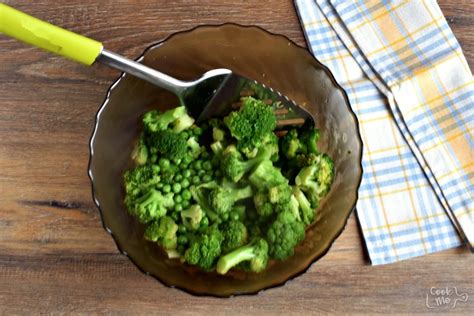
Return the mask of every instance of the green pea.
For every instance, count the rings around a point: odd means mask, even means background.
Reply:
[[[160,158],[159,161],[159,166],[163,169],[168,169],[170,166],[170,161],[168,159],[164,158]]]
[[[175,221],[178,221],[179,220],[180,214],[178,212],[175,212],[171,213],[170,217]]]
[[[199,127],[195,127],[192,131],[193,131],[194,135],[199,136],[202,134],[203,130]]]
[[[202,175],[206,174],[206,171],[201,169],[201,171],[200,169],[197,173],[198,176],[204,176]]]
[[[209,171],[213,169],[212,163],[209,161],[205,161],[202,166],[204,170],[205,170]]]
[[[157,148],[153,147],[150,148],[150,153],[153,154],[157,154]]]
[[[238,221],[240,217],[238,213],[234,212],[231,212],[230,217],[230,219],[234,221]]]
[[[210,182],[212,180],[212,176],[209,175],[207,174],[203,176],[203,182]]]
[[[193,163],[193,168],[196,170],[201,170],[202,168],[202,161],[200,160],[198,160]]]
[[[181,163],[181,159],[175,159],[177,158],[173,159],[173,163],[176,165],[179,165]]]
[[[193,169],[188,169],[190,173],[190,176],[194,176],[196,173],[197,172]]]
[[[183,162],[181,162],[181,164],[179,166],[180,169],[184,171],[188,169],[186,168],[189,168],[189,164],[187,164]]]
[[[183,201],[183,197],[180,195],[175,195],[174,197],[174,201],[177,203],[181,203]]]
[[[152,167],[151,167],[154,173],[159,173],[161,169],[159,166],[160,165],[152,165]]]
[[[222,176],[222,172],[219,170],[215,170],[214,175],[217,177],[221,177]]]
[[[181,202],[183,209],[186,209],[190,207],[191,205],[190,201],[188,200],[184,200]]]
[[[189,200],[193,197],[192,196],[191,192],[187,189],[186,189],[182,191],[181,194],[182,198],[185,200]]]
[[[207,217],[203,217],[201,220],[200,225],[202,227],[207,227],[209,225],[209,221]]]
[[[168,193],[171,192],[171,186],[169,184],[165,184],[162,189],[162,190],[164,193]]]
[[[177,203],[174,208],[176,212],[174,213],[177,213],[179,216],[179,211],[180,213],[183,209],[183,208],[182,204],[178,203],[180,204]]]
[[[189,156],[185,156],[183,159],[183,162],[187,164],[189,164],[193,161],[193,157]]]
[[[191,171],[188,169],[184,170],[183,170],[182,174],[184,178],[189,178],[191,175]]]
[[[225,221],[227,221],[229,218],[229,213],[225,213],[221,215],[221,218]]]
[[[189,135],[190,136],[188,132],[186,131],[182,131],[181,134],[183,138],[188,139]]]
[[[183,178],[184,177],[180,174],[176,174],[178,175],[175,175],[174,180],[177,181],[181,181]]]
[[[193,184],[199,184],[201,181],[199,177],[197,176],[193,176],[192,181]]]
[[[178,228],[178,232],[182,234],[186,233],[187,229],[184,225],[180,225]]]
[[[186,179],[186,178],[182,180],[181,183],[182,188],[186,188],[189,187],[190,183],[188,179]]]
[[[177,183],[174,183],[173,185],[173,189],[172,187],[174,193],[179,193],[181,190],[182,189],[181,184]]]
[[[161,183],[159,183],[155,186],[159,189],[162,189],[164,185],[164,184],[160,182]]]
[[[179,245],[183,245],[187,244],[188,240],[187,236],[183,235],[180,235],[177,240],[177,242]]]

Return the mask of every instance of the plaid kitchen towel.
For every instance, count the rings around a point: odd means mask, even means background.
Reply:
[[[359,192],[357,213],[372,264],[385,264],[461,245],[463,239],[474,240],[474,81],[466,60],[440,9],[435,1],[360,1],[294,0],[308,44],[313,54],[330,69],[348,94],[352,107],[359,119],[361,135],[364,143],[363,163],[364,173]]]

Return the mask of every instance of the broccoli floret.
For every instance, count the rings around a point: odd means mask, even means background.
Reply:
[[[263,189],[272,187],[284,183],[288,184],[288,179],[283,176],[280,169],[274,166],[270,160],[266,160],[259,164],[249,176],[248,179],[253,186],[259,190],[263,190]]]
[[[291,159],[295,158],[299,154],[311,154],[309,153],[317,154],[318,152],[317,145],[320,135],[319,131],[313,126],[306,125],[299,129],[293,129],[289,130],[287,134],[281,138],[281,151],[287,159]]]
[[[187,150],[189,150],[192,157],[195,158],[199,156],[203,151],[204,149],[198,142],[194,136],[189,138],[188,139],[186,143],[187,145]]]
[[[222,154],[221,169],[224,175],[228,178],[234,182],[238,182],[246,173],[250,171],[256,166],[262,162],[270,159],[272,154],[271,148],[264,147],[259,150],[257,155],[253,158],[245,161],[242,158],[242,156],[235,146],[231,145],[226,148]]]
[[[306,153],[308,154],[297,154],[294,159],[292,164],[299,168],[303,168],[311,165],[318,164],[320,160],[321,156],[320,154],[310,153]]]
[[[138,165],[145,165],[148,159],[149,152],[144,139],[144,135],[142,133],[139,138],[132,152],[131,157],[134,162]]]
[[[155,171],[151,165],[141,165],[143,166],[138,166],[133,169],[129,170],[125,172],[123,177],[124,181],[124,186],[126,194],[128,199],[134,199],[139,196],[142,192],[147,190],[151,187],[155,185],[161,181],[160,177]]]
[[[316,213],[310,202],[305,195],[299,188],[295,187],[294,186],[293,192],[295,199],[296,199],[299,210],[301,210],[300,215],[301,213],[301,219],[303,223],[307,226],[311,224],[314,221]]]
[[[173,127],[173,131],[177,133],[192,126],[195,120],[189,116],[184,106],[180,106],[161,113],[157,110],[153,110],[146,113],[143,117],[143,122],[146,130],[150,132],[154,132],[166,130],[172,125]]]
[[[266,268],[268,260],[268,244],[264,239],[260,238],[256,238],[246,245],[236,249],[220,258],[217,263],[217,269],[216,269],[219,274],[225,274],[232,268],[238,265],[243,262],[249,262],[249,270],[253,272],[261,272]]]
[[[301,129],[299,138],[301,142],[305,145],[307,154],[308,153],[319,153],[317,146],[317,142],[318,142],[320,137],[320,133],[318,129],[317,129],[312,125],[305,124]]]
[[[329,191],[333,179],[334,171],[334,164],[331,158],[327,155],[323,154],[318,164],[311,165],[307,167],[301,169],[295,179],[295,184],[308,194],[308,198],[313,204],[317,204],[322,197]]]
[[[281,152],[284,154],[287,159],[293,159],[297,154],[302,152],[306,152],[306,149],[303,144],[298,137],[298,133],[296,129],[291,129],[281,139]]]
[[[178,159],[182,159],[186,155],[188,148],[187,139],[181,134],[175,133],[169,130],[164,130],[150,134],[148,138],[148,144],[150,148],[155,148],[162,156],[173,160]]]
[[[177,245],[177,234],[178,226],[171,217],[165,216],[151,223],[147,228],[144,235],[146,239],[154,242],[158,242],[164,249],[169,250],[176,249]]]
[[[202,210],[211,221],[217,222],[220,220],[218,214],[214,211],[209,202],[208,196],[210,191],[208,190],[213,189],[218,187],[217,183],[213,182],[202,184],[198,186],[192,186],[190,189],[194,200],[198,203]]]
[[[287,208],[292,194],[292,189],[287,183],[283,183],[278,185],[258,191],[254,196],[254,204],[256,208],[258,214],[262,217],[267,217],[282,210]]]
[[[272,108],[260,100],[257,100],[251,97],[242,98],[242,106],[239,111],[231,112],[228,116],[224,118],[224,122],[230,131],[231,135],[237,140],[239,149],[247,148],[251,149],[255,147],[260,147],[261,143],[265,136],[273,132],[276,126],[276,118]]]
[[[323,154],[321,158],[319,166],[320,166],[317,178],[318,183],[322,186],[325,187],[324,194],[326,194],[329,190],[333,180],[334,176],[334,162],[327,154]]]
[[[246,226],[240,221],[231,220],[223,223],[220,226],[220,228],[224,238],[221,246],[223,253],[227,253],[234,249],[242,246],[247,242],[248,234]]]
[[[226,135],[225,136],[225,131],[222,129],[217,127],[213,127],[212,132],[212,137],[215,142],[222,141],[224,140]]]
[[[214,266],[216,261],[221,254],[221,244],[223,240],[223,236],[219,229],[214,226],[207,228],[207,231],[192,241],[189,247],[186,251],[184,255],[184,260],[191,265],[195,265],[205,270],[211,270]]]
[[[267,231],[266,238],[270,247],[270,257],[277,259],[282,260],[294,254],[294,248],[298,243],[304,239],[305,233],[305,227],[303,223],[297,219],[291,211],[287,210],[278,214],[276,219],[270,226]]]
[[[164,195],[160,192],[154,189],[150,189],[149,191],[144,194],[140,197],[134,200],[126,200],[127,206],[130,213],[138,219],[141,223],[146,223],[164,216],[168,210],[174,206],[173,194]]]
[[[193,205],[186,210],[180,212],[181,218],[183,223],[187,229],[194,230],[198,229],[200,225],[200,224],[202,217],[203,219],[204,213],[199,205]]]
[[[209,192],[209,205],[214,209],[216,213],[221,214],[229,213],[233,206],[237,201],[252,197],[253,193],[252,187],[248,186],[241,188],[227,188],[218,186]]]

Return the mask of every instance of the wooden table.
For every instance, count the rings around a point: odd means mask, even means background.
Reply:
[[[461,248],[451,250],[389,265],[373,267],[368,264],[354,215],[346,229],[327,255],[304,274],[281,287],[263,292],[259,295],[224,299],[197,297],[164,286],[143,274],[125,257],[118,252],[111,237],[103,230],[98,212],[91,199],[90,183],[87,175],[88,143],[98,105],[102,103],[106,90],[119,73],[101,66],[86,68],[0,35],[0,314],[43,312],[62,313],[158,313],[163,314],[182,313],[269,314],[282,313],[301,314],[323,312],[349,313],[382,312],[414,313],[431,312],[425,305],[425,298],[431,287],[454,286],[470,295],[468,303],[459,303],[454,312],[474,312],[473,256]],[[230,22],[259,25],[273,32],[282,33],[301,45],[306,45],[292,2],[287,0],[259,1],[212,0],[199,1],[111,1],[61,0],[7,1],[10,4],[41,18],[104,42],[110,50],[135,58],[149,45],[176,31],[190,28],[200,24]],[[472,67],[474,63],[474,2],[467,0],[439,0],[440,4]]]

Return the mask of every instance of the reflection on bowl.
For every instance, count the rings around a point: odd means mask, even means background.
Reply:
[[[350,107],[347,96],[327,68],[314,59],[310,53],[283,36],[272,34],[258,27],[225,24],[217,26],[201,26],[189,31],[174,34],[164,41],[148,48],[139,60],[145,64],[180,79],[190,80],[213,68],[228,68],[243,76],[257,80],[281,92],[307,108],[314,118],[317,126],[321,131],[320,148],[335,160],[336,175],[331,191],[320,205],[317,222],[307,230],[306,238],[297,248],[294,256],[282,262],[274,262],[262,273],[231,272],[226,275],[205,272],[169,259],[156,244],[145,241],[143,237],[143,227],[130,216],[123,204],[122,177],[123,171],[131,167],[130,155],[134,140],[140,132],[140,118],[143,113],[153,108],[166,109],[177,105],[177,98],[168,92],[126,74],[113,84],[97,115],[96,124],[90,144],[91,149],[89,172],[92,183],[94,199],[100,211],[104,227],[113,237],[120,251],[125,254],[144,272],[151,275],[165,284],[199,295],[228,296],[238,294],[251,294],[267,288],[277,286],[302,273],[314,262],[323,256],[344,228],[348,218],[355,205],[362,174],[361,160],[362,154],[362,143],[359,133],[357,120]]]

